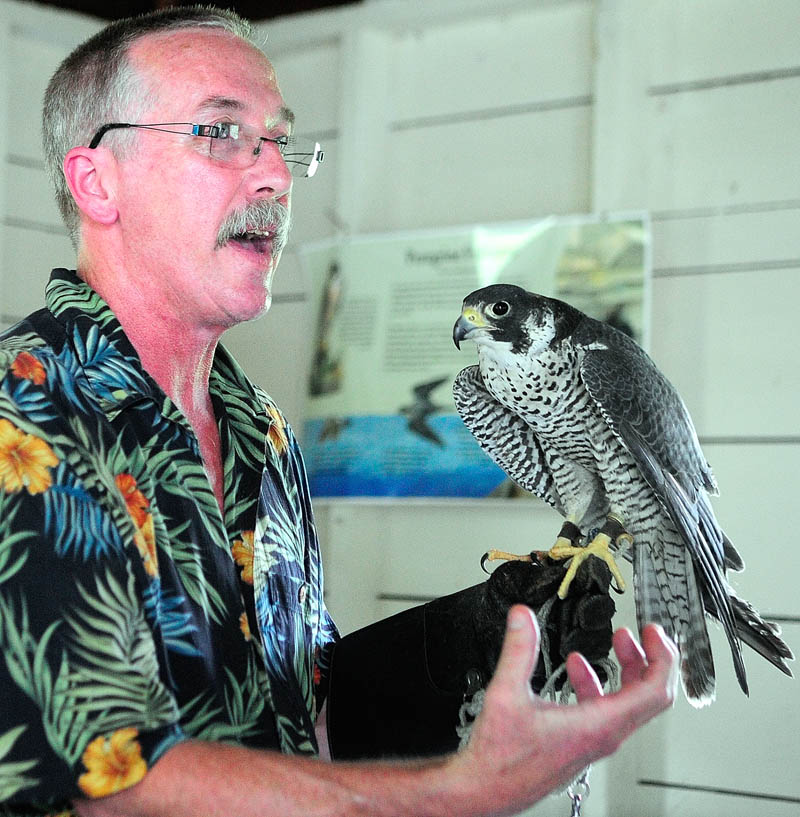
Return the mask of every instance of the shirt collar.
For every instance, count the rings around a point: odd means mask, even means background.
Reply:
[[[147,399],[162,403],[169,400],[155,382],[143,369],[140,359],[110,307],[95,291],[72,270],[58,268],[53,270],[45,290],[46,306],[56,320],[64,326],[68,343],[96,396],[99,406],[110,420],[131,405]]]

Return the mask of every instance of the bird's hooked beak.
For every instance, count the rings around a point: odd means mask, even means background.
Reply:
[[[460,342],[463,340],[469,340],[471,335],[478,329],[487,328],[487,324],[479,312],[475,309],[471,307],[465,307],[461,315],[454,325],[453,332],[453,340],[456,347],[460,350]]]

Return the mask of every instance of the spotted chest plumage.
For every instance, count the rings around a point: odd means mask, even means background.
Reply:
[[[588,415],[594,417],[598,426],[605,428],[600,414],[582,383],[579,371],[579,352],[568,343],[562,343],[557,351],[550,348],[541,351],[537,354],[496,356],[487,348],[479,348],[479,367],[486,387],[497,400],[521,417],[542,439],[546,439],[557,447],[566,446],[579,462],[588,467],[593,456],[587,444],[586,428]]]

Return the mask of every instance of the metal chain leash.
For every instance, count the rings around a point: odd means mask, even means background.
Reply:
[[[566,675],[566,663],[555,666],[551,657],[550,644],[550,634],[547,624],[557,600],[554,595],[545,601],[536,611],[540,632],[539,652],[543,666],[545,682],[539,693],[541,698],[562,705],[567,705],[574,696],[574,690]],[[460,738],[460,749],[468,743],[474,721],[482,709],[485,689],[477,687],[471,678],[459,715],[459,725],[455,728]],[[566,788],[561,790],[569,798],[571,810],[570,817],[582,817],[582,807],[590,793],[588,778],[592,766],[587,766]],[[595,662],[595,666],[605,672],[606,681],[603,688],[607,692],[616,692],[621,686],[618,665],[607,656]]]
[[[588,783],[588,775],[591,767],[587,767],[583,772],[567,789],[567,794],[571,802],[571,808],[570,817],[581,817],[581,810],[583,801],[590,795],[590,787]]]

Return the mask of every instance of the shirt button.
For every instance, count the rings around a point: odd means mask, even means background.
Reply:
[[[307,584],[302,584],[299,589],[298,594],[298,600],[301,605],[305,602],[307,594]]]

